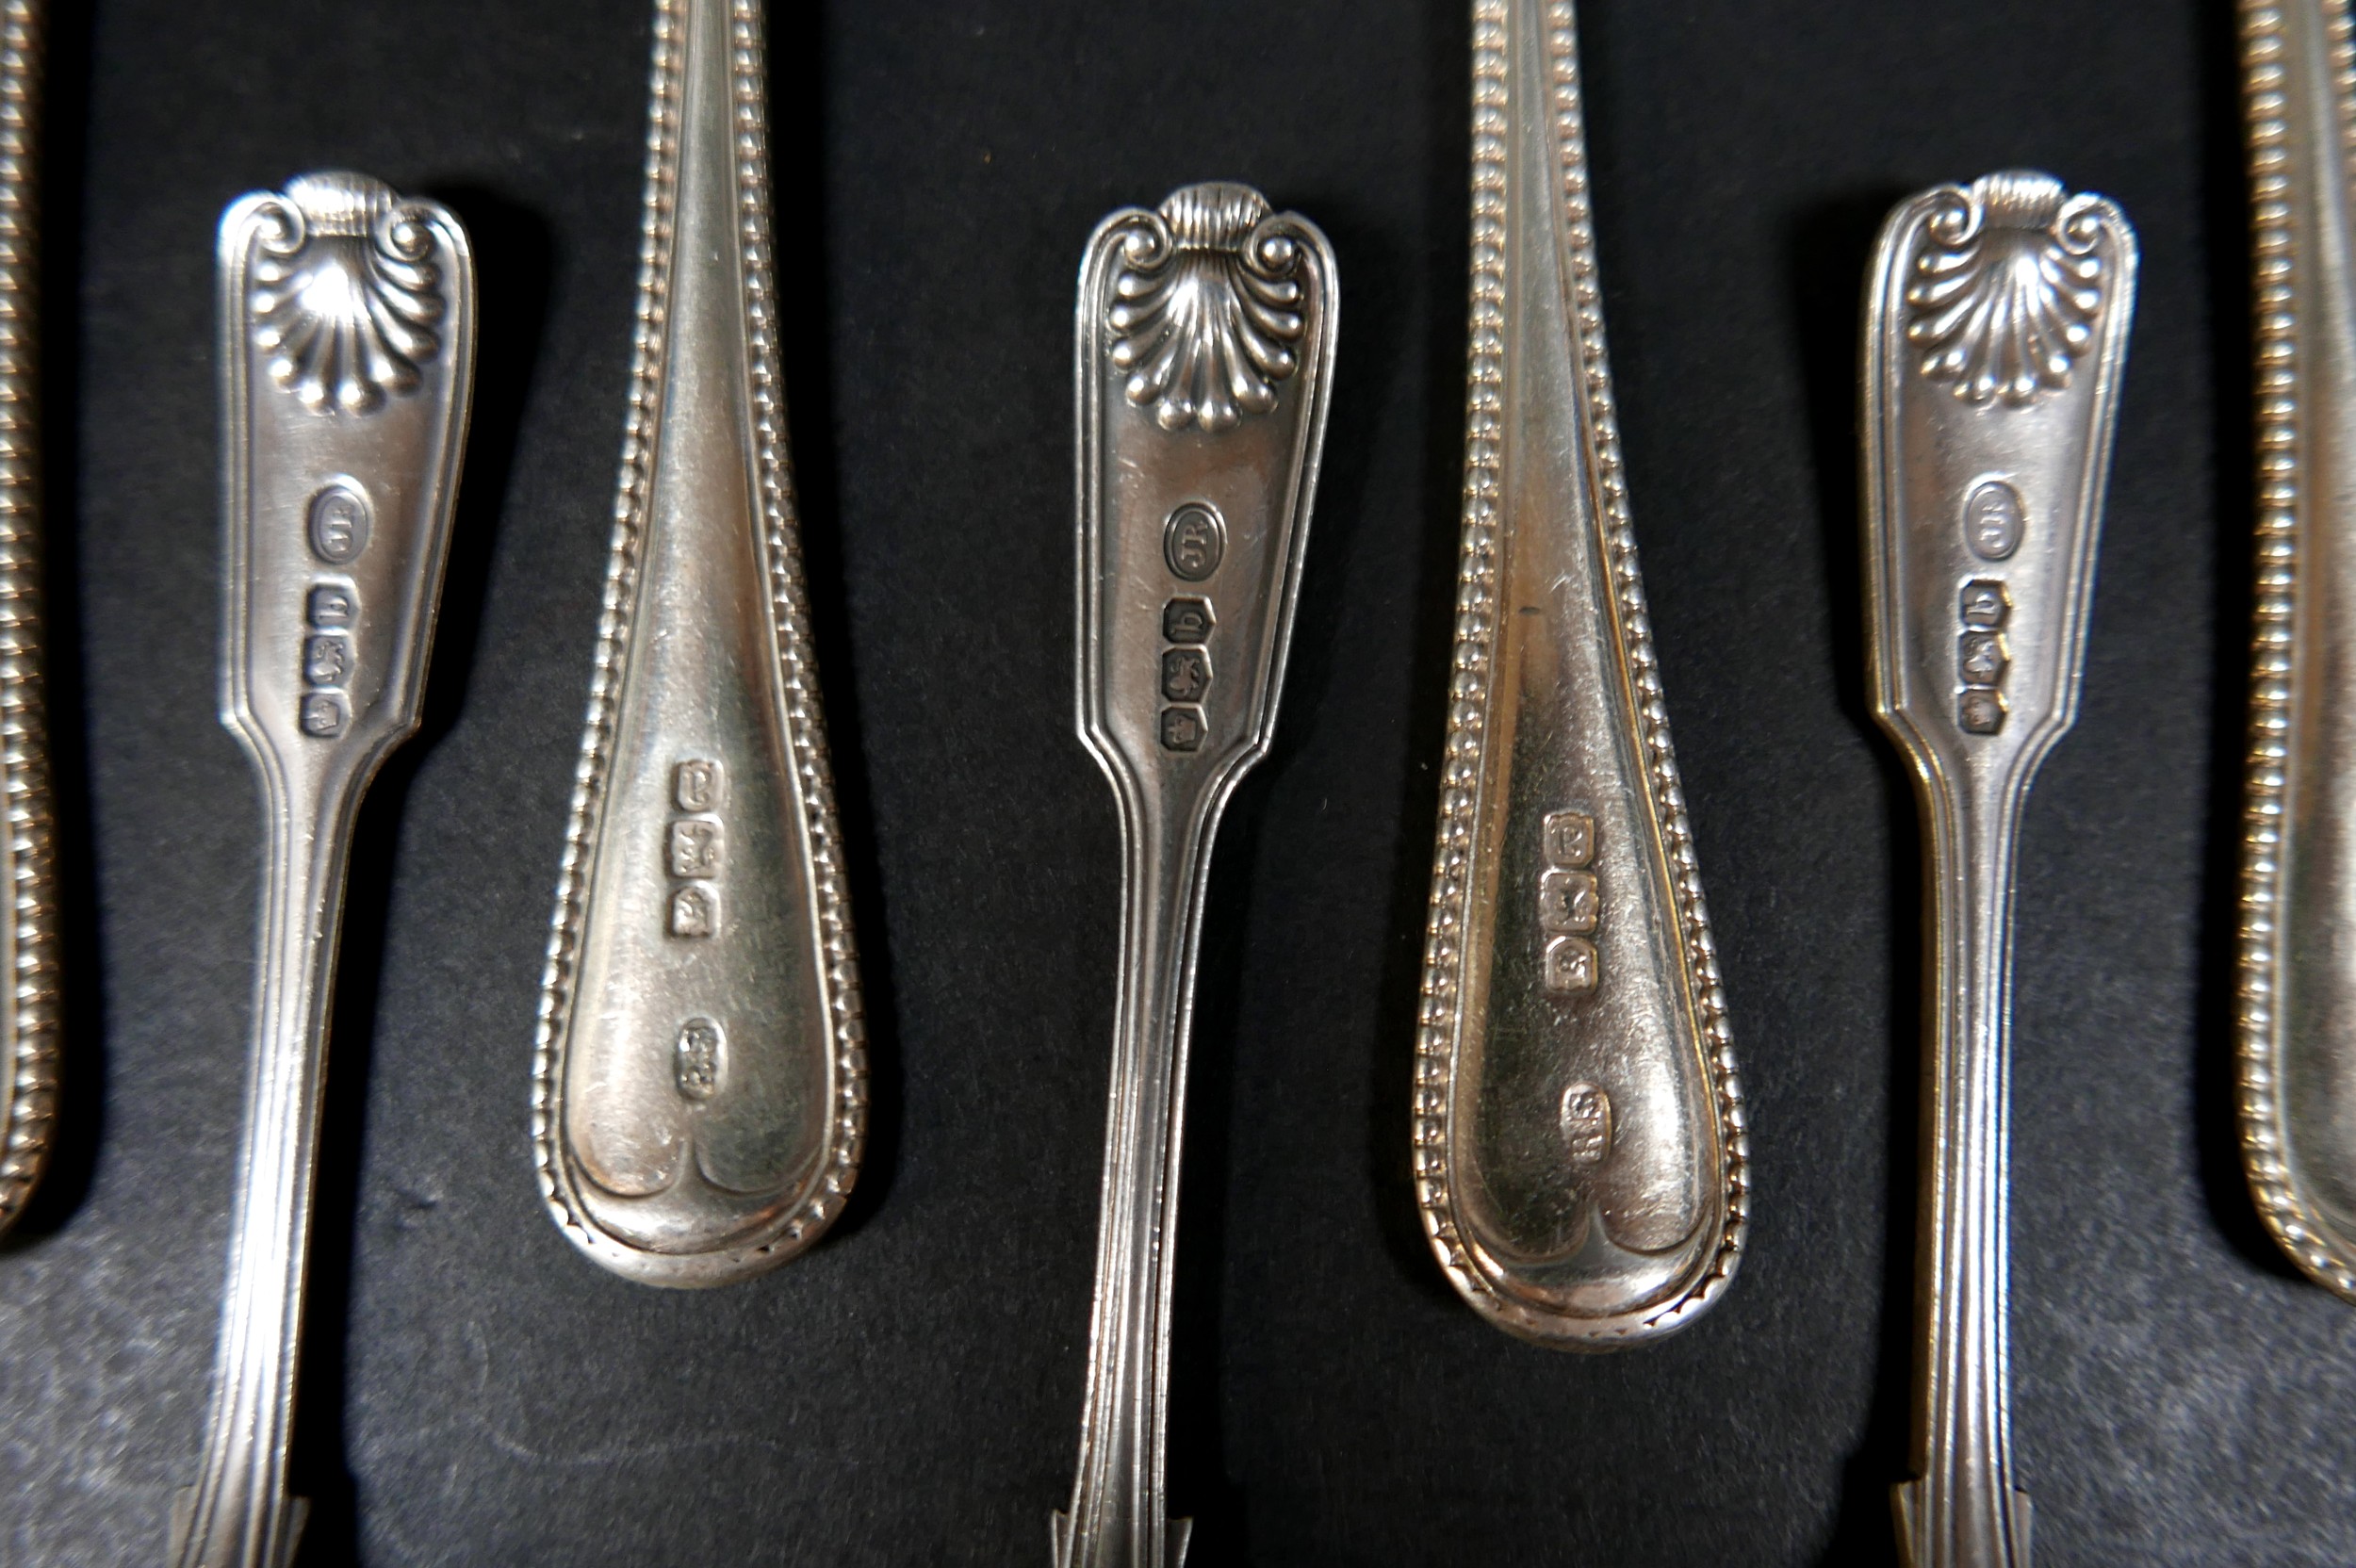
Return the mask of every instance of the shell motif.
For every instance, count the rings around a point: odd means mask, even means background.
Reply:
[[[1128,374],[1123,392],[1132,404],[1152,407],[1158,425],[1173,432],[1191,422],[1213,433],[1234,427],[1244,414],[1266,414],[1276,404],[1276,385],[1292,375],[1299,361],[1291,346],[1303,335],[1302,287],[1296,278],[1300,251],[1293,238],[1265,227],[1270,210],[1259,193],[1242,186],[1215,184],[1187,187],[1166,199],[1157,214],[1142,214],[1124,241],[1108,314],[1113,366]]]
[[[2059,182],[2041,174],[2011,173],[1984,176],[1969,188],[1952,188],[1924,227],[1930,240],[1915,260],[1916,281],[1907,288],[1907,340],[1922,351],[1922,372],[1970,403],[1984,404],[1999,397],[2015,407],[2068,385],[2074,362],[2092,344],[2107,282],[2104,258],[2094,250],[2101,231],[2092,198],[2067,199]]]
[[[390,189],[359,175],[328,175],[295,181],[283,200],[268,209],[252,271],[251,301],[256,344],[267,352],[270,378],[315,412],[368,413],[383,405],[387,396],[413,393],[420,384],[419,366],[432,360],[441,345],[436,328],[443,307],[430,232],[412,213],[394,205]]]

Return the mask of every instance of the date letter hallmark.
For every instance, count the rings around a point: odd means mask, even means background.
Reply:
[[[1542,943],[1542,978],[1547,991],[1563,997],[1592,994],[1599,979],[1597,952],[1592,939],[1600,916],[1599,890],[1592,867],[1595,849],[1595,823],[1587,813],[1566,810],[1547,814],[1542,825],[1543,849],[1546,864],[1538,883],[1537,912]]]
[[[673,770],[673,801],[682,814],[666,824],[665,870],[676,882],[667,904],[666,930],[677,939],[709,939],[715,933],[719,916],[718,892],[712,884],[721,875],[725,860],[725,829],[716,813],[724,798],[725,777],[721,763],[711,759],[690,759],[678,761]],[[686,1026],[691,1029],[710,1021],[698,1020]],[[681,1050],[688,1036],[682,1032]]]

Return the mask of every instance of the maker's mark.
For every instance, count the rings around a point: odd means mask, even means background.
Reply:
[[[2068,385],[2074,363],[2093,342],[2108,283],[2106,263],[2096,248],[2100,234],[2099,197],[2068,197],[2060,182],[2038,172],[1988,174],[1967,188],[1947,187],[1924,229],[1929,241],[1914,259],[1914,280],[1906,290],[1908,341],[1922,351],[1921,371],[1970,403],[1985,404],[1999,397],[2016,407]]]
[[[445,309],[431,232],[413,209],[399,204],[389,188],[361,175],[334,173],[303,177],[260,210],[261,226],[247,304],[270,378],[315,412],[368,413],[382,406],[389,395],[410,395],[421,384],[420,368],[440,351],[438,325]]]
[[[1157,214],[1143,215],[1124,237],[1106,319],[1114,340],[1109,354],[1116,368],[1129,373],[1123,391],[1131,404],[1152,406],[1157,424],[1173,432],[1192,421],[1212,433],[1234,427],[1244,414],[1265,414],[1275,408],[1277,384],[1292,376],[1300,362],[1293,347],[1304,333],[1299,243],[1268,222],[1270,208],[1262,194],[1243,185],[1213,183],[1186,187],[1165,199]]]

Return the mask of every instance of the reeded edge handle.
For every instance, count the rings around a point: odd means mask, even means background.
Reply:
[[[1908,1568],[2028,1568],[2031,1503],[2013,1484],[2009,1425],[2008,1217],[2011,920],[2017,829],[2036,770],[2076,718],[2119,394],[2135,302],[2138,253],[2133,231],[2116,204],[2034,171],[2007,171],[1920,192],[1894,206],[1880,231],[1865,289],[1861,362],[1866,624],[1873,715],[1914,773],[1926,841],[1931,922],[1916,1272],[1918,1338],[1909,1479],[1892,1488],[1893,1524]],[[1989,327],[2064,311],[2076,325],[2049,333],[2043,353],[2013,353]],[[1990,488],[1965,476],[1997,474],[2011,509],[1980,532],[1965,498]],[[2004,309],[1977,304],[1991,288],[2010,287]],[[2004,264],[2005,250],[2036,257],[2036,270]]]
[[[314,174],[231,203],[219,228],[218,269],[226,548],[221,718],[247,753],[262,787],[266,832],[259,954],[218,1351],[199,1481],[175,1496],[167,1555],[175,1568],[285,1568],[294,1555],[307,1506],[286,1490],[333,981],[352,828],[363,792],[387,755],[417,729],[471,404],[478,300],[471,247],[463,225],[438,203],[398,196],[365,175]],[[338,709],[335,728],[300,731],[294,711],[255,700],[254,617],[284,609],[284,595],[257,594],[257,480],[381,466],[368,437],[381,406],[414,395],[438,402],[417,471],[382,489],[404,497],[405,514],[379,525],[415,547],[392,566],[390,602],[375,630],[353,636],[363,653],[390,659],[370,699]],[[250,373],[261,301],[308,313],[311,287],[323,302],[308,335],[286,333],[282,384],[265,394]],[[303,401],[342,438],[264,451],[253,397]],[[282,262],[312,254],[317,240],[322,273],[302,292],[255,287],[251,273],[257,250]],[[379,273],[398,269],[405,293],[402,336],[351,350],[384,319],[351,301],[364,292],[383,310]],[[425,284],[410,270],[435,253],[435,240],[450,266]],[[404,351],[436,364],[437,393],[426,393]],[[296,657],[294,649],[264,636],[260,657]],[[368,547],[365,526],[352,554],[326,558],[345,566]],[[348,351],[306,356],[304,350],[334,339]],[[315,532],[304,576],[322,564]]]
[[[1190,1537],[1190,1520],[1167,1518],[1164,1491],[1170,1306],[1174,1282],[1180,1167],[1195,965],[1210,860],[1219,819],[1236,786],[1271,744],[1321,462],[1338,322],[1337,265],[1324,234],[1300,213],[1275,212],[1249,187],[1213,184],[1182,188],[1157,210],[1121,208],[1097,226],[1083,256],[1074,322],[1077,733],[1112,785],[1118,804],[1123,863],[1121,945],[1081,1442],[1071,1502],[1049,1520],[1055,1568],[1181,1568]],[[1106,330],[1121,331],[1117,259],[1157,271],[1199,234],[1177,233],[1215,210],[1258,215],[1239,242],[1218,244],[1301,281],[1293,359],[1273,380],[1298,379],[1301,408],[1285,474],[1269,478],[1283,557],[1260,665],[1230,677],[1252,682],[1242,732],[1186,784],[1153,776],[1121,743],[1100,679],[1115,611],[1106,607]],[[1219,384],[1198,404],[1179,386],[1144,389],[1138,377],[1124,391],[1133,405],[1154,404],[1156,425],[1182,448],[1200,430],[1215,441],[1241,420],[1270,416],[1269,408],[1223,404]]]

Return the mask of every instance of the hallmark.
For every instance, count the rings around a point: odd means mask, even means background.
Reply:
[[[691,883],[675,890],[669,899],[667,926],[670,936],[688,939],[708,939],[713,935],[717,922],[717,904],[712,890],[706,885]]]
[[[312,628],[321,629],[346,629],[353,625],[357,612],[356,600],[350,587],[333,583],[320,583],[311,588],[307,599],[306,620]]]
[[[1181,703],[1199,702],[1210,685],[1211,670],[1208,656],[1201,647],[1174,647],[1165,652],[1162,662],[1162,694],[1170,701]]]
[[[347,716],[342,698],[334,693],[314,691],[303,694],[300,704],[300,724],[304,734],[318,739],[335,739],[342,734]]]
[[[1993,735],[2001,730],[2008,709],[2002,689],[2010,664],[2004,630],[2011,605],[2003,581],[1991,579],[1968,581],[1961,591],[1957,660],[1958,680],[1957,714],[1960,727],[1970,734]]]
[[[1965,534],[1971,548],[1981,558],[1994,563],[2010,557],[2020,546],[2025,526],[2024,505],[2017,488],[2002,479],[1988,479],[1972,487],[1965,502]]]
[[[1591,1166],[1600,1163],[1611,1152],[1612,1134],[1612,1113],[1610,1099],[1602,1088],[1591,1083],[1577,1082],[1564,1088],[1560,1104],[1560,1122],[1566,1159],[1575,1166]]]
[[[336,582],[319,582],[307,589],[303,604],[309,630],[302,644],[301,675],[304,689],[298,700],[298,724],[303,733],[316,739],[335,739],[343,733],[348,716],[344,690],[350,688],[357,661],[348,631],[357,619],[358,605],[352,588]],[[312,535],[315,550],[319,549],[320,503],[336,495],[356,498],[353,492],[332,486],[313,504]],[[364,547],[367,530],[364,500],[356,535]]]
[[[1189,582],[1200,582],[1211,577],[1224,557],[1225,525],[1216,511],[1203,503],[1189,502],[1172,511],[1165,529],[1164,550],[1166,562],[1173,574]]]
[[[1548,991],[1568,996],[1593,992],[1599,977],[1598,955],[1591,939],[1601,915],[1599,887],[1592,867],[1595,845],[1595,826],[1592,815],[1571,809],[1549,813],[1541,824],[1542,848],[1546,863],[1539,877],[1537,914],[1542,941],[1542,981]]]
[[[723,777],[722,766],[715,760],[694,759],[679,761],[674,771],[674,796],[677,807],[682,811],[700,812],[715,810],[720,804]]]
[[[716,891],[708,885],[721,875],[725,856],[725,827],[714,814],[675,816],[665,825],[664,868],[670,877],[686,884],[672,890],[667,906],[666,927],[671,936],[691,939],[711,938],[716,929],[718,914]],[[720,806],[725,776],[718,760],[696,758],[679,760],[672,769],[672,803],[682,812],[712,813]]]
[[[1201,710],[1193,707],[1173,707],[1164,710],[1161,716],[1160,730],[1161,743],[1166,749],[1181,752],[1192,752],[1200,749],[1206,731]]]
[[[365,550],[369,538],[372,510],[364,492],[353,482],[338,481],[324,487],[313,499],[309,512],[309,540],[314,552],[321,562],[331,565],[348,565]]]
[[[719,823],[711,819],[690,818],[671,822],[667,844],[670,874],[675,877],[709,879],[717,876],[720,865],[722,830]]]
[[[680,1097],[691,1102],[708,1101],[717,1090],[723,1069],[724,1035],[716,1021],[699,1016],[686,1021],[681,1027],[673,1053],[674,1086]]]
[[[316,687],[342,687],[348,682],[352,665],[351,643],[343,633],[331,631],[313,635],[305,640],[303,678],[309,684]]]
[[[1212,609],[1207,599],[1178,596],[1170,600],[1165,607],[1163,616],[1163,632],[1166,642],[1176,645],[1200,645],[1206,642],[1214,624]]]

